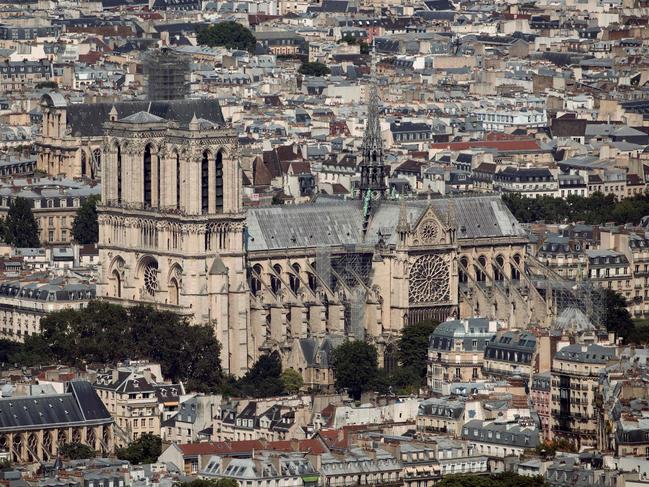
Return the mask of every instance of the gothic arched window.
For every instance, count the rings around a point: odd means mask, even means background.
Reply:
[[[218,213],[223,213],[223,208],[224,199],[223,190],[224,185],[223,178],[223,159],[221,150],[216,154],[215,161],[215,167],[214,165],[215,173],[215,211]]]
[[[82,177],[87,175],[87,159],[86,152],[82,150],[81,153],[81,173]]]
[[[181,175],[180,156],[176,151],[175,165],[176,189],[176,208],[179,209],[181,208]]]
[[[122,162],[121,147],[117,144],[117,199],[118,203],[122,203]]]
[[[209,209],[209,174],[208,157],[208,153],[206,150],[203,154],[201,165],[201,212],[204,214],[208,213]]]
[[[143,162],[143,180],[144,206],[150,207],[152,203],[152,175],[151,156],[152,158],[151,149],[151,144],[147,144],[144,149]]]

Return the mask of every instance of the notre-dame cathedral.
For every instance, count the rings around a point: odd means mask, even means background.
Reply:
[[[480,315],[494,317],[521,327],[545,321],[549,307],[524,270],[528,239],[522,228],[497,196],[478,196],[402,201],[386,199],[385,183],[389,171],[383,161],[377,96],[371,94],[362,156],[360,185],[357,199],[318,198],[311,204],[242,208],[242,171],[237,158],[237,135],[223,124],[221,117],[157,115],[146,109],[123,117],[116,108],[110,111],[104,127],[102,184],[103,200],[99,215],[101,278],[97,294],[108,300],[125,304],[145,302],[186,315],[192,322],[210,324],[222,346],[222,366],[231,373],[241,375],[262,353],[278,352],[285,366],[301,371],[308,386],[329,384],[330,351],[347,336],[376,343],[384,366],[394,366],[394,344],[404,326],[421,320]]]

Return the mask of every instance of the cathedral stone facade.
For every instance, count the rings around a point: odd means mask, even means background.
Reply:
[[[237,157],[237,136],[217,121],[194,117],[184,122],[142,111],[119,119],[114,111],[105,126],[103,184],[103,203],[100,209],[100,257],[103,270],[98,295],[123,304],[145,302],[186,315],[195,323],[209,323],[223,347],[222,366],[231,373],[240,375],[263,353],[279,353],[285,366],[301,371],[308,386],[331,384],[330,355],[333,348],[349,336],[376,344],[384,367],[395,367],[395,343],[404,326],[423,320],[480,315],[497,318],[518,326],[544,322],[547,312],[546,303],[524,271],[527,236],[497,195],[420,200],[394,201],[385,200],[383,152],[375,132],[379,110],[370,103],[368,129],[364,143],[366,184],[355,201],[319,198],[313,204],[261,207],[242,211],[241,172]]]

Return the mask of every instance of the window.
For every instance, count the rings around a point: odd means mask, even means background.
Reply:
[[[208,157],[208,153],[206,150],[203,154],[201,165],[201,210],[203,214],[208,213],[209,209],[209,178]]]
[[[117,174],[117,202],[121,204],[122,198],[122,162],[121,149],[119,145],[117,147],[117,166],[116,170]],[[77,202],[75,199],[75,203]]]
[[[181,208],[181,184],[182,182],[181,177],[181,173],[180,158],[178,153],[176,153],[176,208],[179,209]]]
[[[216,154],[214,170],[215,168],[215,209],[218,214],[223,212],[223,166],[222,152],[220,151]]]
[[[145,206],[150,207],[152,203],[152,180],[151,157],[152,157],[151,150],[151,144],[147,144],[144,151],[143,162],[143,201]]]

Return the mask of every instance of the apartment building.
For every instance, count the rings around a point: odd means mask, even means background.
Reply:
[[[568,345],[556,352],[552,360],[551,377],[551,405],[550,426],[552,439],[564,439],[569,441],[579,448],[586,447],[597,448],[597,436],[599,408],[597,398],[599,379],[600,374],[615,356],[615,349],[594,344],[586,345],[577,343]]]
[[[443,384],[452,381],[469,381],[483,378],[482,368],[484,361],[484,353],[486,345],[496,333],[500,325],[497,321],[493,321],[483,318],[469,318],[461,320],[450,320],[440,324],[430,337],[428,353],[428,385],[435,392],[441,392]]]

